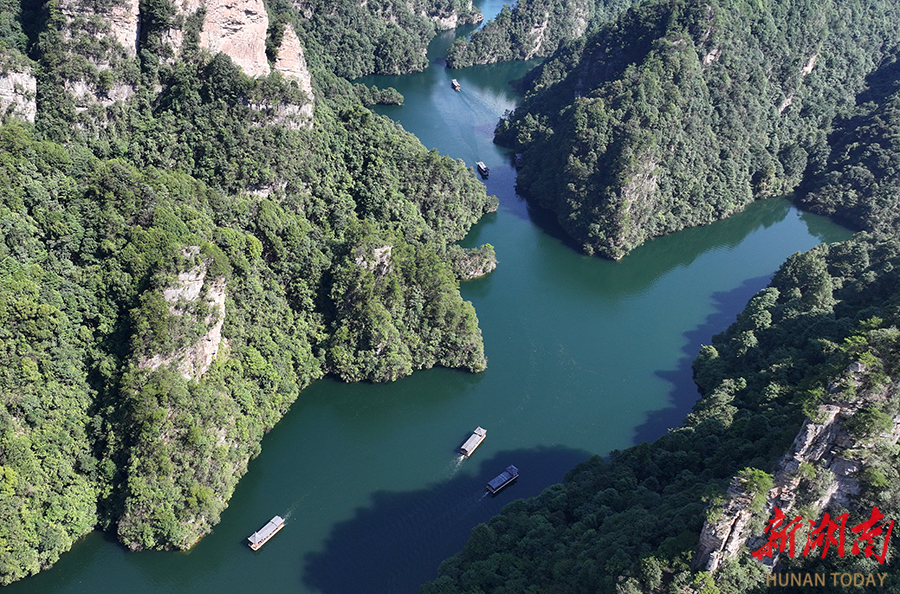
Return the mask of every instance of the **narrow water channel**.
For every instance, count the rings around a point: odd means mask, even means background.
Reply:
[[[689,367],[700,346],[726,326],[790,253],[849,237],[849,232],[819,217],[801,213],[779,198],[760,202],[730,220],[648,242],[618,263],[583,256],[569,247],[551,218],[528,207],[514,192],[515,172],[509,153],[491,143],[494,123],[517,100],[507,82],[524,74],[527,64],[506,64],[447,71],[439,59],[455,35],[467,34],[472,28],[439,36],[431,46],[432,66],[423,73],[401,77],[371,77],[366,81],[397,88],[406,96],[405,106],[378,108],[432,148],[472,165],[481,159],[492,169],[486,187],[501,200],[498,212],[485,217],[466,238],[465,245],[494,244],[500,263],[494,274],[462,285],[463,296],[475,304],[485,341],[489,370],[477,375],[443,369],[424,371],[394,383],[347,385],[325,379],[308,388],[266,439],[215,530],[188,553],[127,552],[109,536],[96,532],[77,544],[53,569],[3,589],[10,594],[125,593],[245,593],[250,589],[276,593],[372,594],[417,592],[419,584],[436,576],[438,562],[461,548],[471,529],[514,499],[537,494],[586,457],[654,438],[679,423],[697,397]],[[245,538],[277,513],[287,518],[286,527],[257,553],[248,549]],[[485,496],[484,484],[510,464],[520,467],[521,479],[495,497]],[[487,428],[487,438],[470,460],[460,461],[455,451],[477,425]],[[485,16],[497,13],[502,3],[486,2]],[[448,81],[457,77],[463,88],[454,93]]]

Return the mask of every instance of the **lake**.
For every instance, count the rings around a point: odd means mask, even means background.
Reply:
[[[516,498],[535,495],[583,459],[656,437],[678,424],[698,397],[689,366],[701,346],[727,325],[791,253],[849,237],[850,232],[822,218],[799,212],[783,199],[764,200],[726,221],[652,240],[616,263],[584,256],[571,247],[550,215],[528,206],[514,191],[515,173],[511,153],[491,143],[496,119],[517,102],[508,82],[525,74],[528,64],[503,64],[448,71],[439,59],[455,35],[471,33],[471,27],[439,36],[430,46],[431,67],[423,73],[399,77],[369,77],[364,81],[397,88],[406,98],[404,106],[376,108],[418,136],[426,146],[471,164],[483,160],[492,170],[486,189],[500,199],[500,208],[473,228],[463,245],[494,244],[500,264],[491,275],[462,284],[462,295],[475,305],[484,337],[489,369],[478,375],[443,369],[424,370],[395,383],[347,385],[326,378],[305,390],[284,419],[262,441],[262,454],[251,463],[218,527],[189,552],[129,552],[98,531],[76,544],[51,570],[4,588],[4,593],[245,593],[252,588],[272,593],[331,594],[415,593],[422,582],[435,578],[439,561],[461,549],[471,529]],[[245,538],[276,514],[286,517],[286,527],[257,553],[248,549]],[[485,483],[511,463],[520,468],[520,479],[495,497],[486,496]],[[487,438],[470,459],[460,460],[456,450],[478,425],[487,429]],[[486,2],[486,17],[499,11],[501,2]],[[450,88],[451,77],[462,83],[459,93]]]

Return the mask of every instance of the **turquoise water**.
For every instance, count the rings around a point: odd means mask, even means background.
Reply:
[[[507,82],[524,74],[527,64],[495,65],[448,72],[438,60],[453,33],[438,37],[430,50],[434,63],[426,72],[402,77],[373,77],[367,81],[396,87],[407,97],[405,106],[377,108],[420,137],[425,145],[470,164],[482,159],[492,170],[486,189],[500,198],[500,208],[473,228],[465,245],[494,244],[501,264],[491,275],[462,285],[463,297],[474,302],[484,337],[489,369],[478,376],[446,369],[425,370],[395,383],[347,385],[324,379],[306,390],[285,418],[266,438],[215,531],[189,552],[128,552],[99,531],[78,543],[52,570],[3,589],[11,593],[245,593],[251,586],[274,592],[342,594],[416,592],[419,584],[436,576],[438,562],[461,548],[471,529],[515,498],[537,494],[581,460],[660,435],[681,420],[698,396],[690,377],[690,363],[701,345],[726,326],[790,253],[849,237],[849,232],[821,218],[799,212],[780,198],[759,202],[729,220],[650,241],[617,263],[586,257],[570,248],[551,217],[530,207],[514,193],[515,172],[509,153],[491,143],[495,120],[517,100]],[[277,513],[287,518],[286,527],[257,553],[247,548],[245,539]],[[510,464],[520,467],[521,479],[495,497],[485,496],[484,484]],[[471,458],[461,462],[455,452],[478,424],[488,430],[487,438]],[[449,79],[458,77],[463,90],[452,92]],[[498,11],[501,3],[485,3],[485,14]]]

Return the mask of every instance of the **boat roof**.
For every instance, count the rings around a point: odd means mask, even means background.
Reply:
[[[510,480],[518,473],[518,469],[514,466],[511,465],[503,472],[487,484],[493,488],[497,488],[506,482]]]
[[[284,521],[280,516],[275,516],[262,528],[249,537],[247,538],[254,544],[260,542],[270,537]]]

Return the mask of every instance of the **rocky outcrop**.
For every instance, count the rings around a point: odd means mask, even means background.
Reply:
[[[820,513],[832,505],[851,510],[860,492],[859,474],[865,465],[862,458],[871,444],[852,435],[845,429],[845,421],[854,415],[868,403],[896,394],[898,387],[892,385],[888,389],[846,402],[836,402],[820,406],[814,419],[806,419],[791,446],[779,462],[773,475],[774,485],[767,493],[764,511],[765,517],[771,517],[776,506],[790,518],[792,510],[801,503]],[[739,479],[732,482],[719,511],[714,509],[702,530],[693,568],[714,573],[724,560],[735,557],[745,547],[753,552],[766,543],[764,535],[750,533],[750,497],[741,489]],[[877,436],[883,443],[896,444],[900,438],[900,416],[893,417],[893,426],[890,432]],[[809,489],[810,471],[821,473],[820,482],[824,485],[817,490]],[[848,368],[849,374],[844,383],[856,384],[854,369]],[[765,558],[763,562],[771,567],[778,563],[778,554],[770,558]],[[831,383],[831,390],[839,389],[840,381]],[[798,501],[798,495],[811,493],[804,501]]]
[[[126,84],[117,84],[106,90],[100,91],[92,85],[84,81],[66,81],[65,86],[66,90],[73,96],[75,105],[76,111],[83,111],[89,108],[91,105],[98,104],[104,107],[108,107],[117,101],[124,101],[134,95],[134,88]]]
[[[282,113],[278,114],[285,125],[289,125],[293,121],[299,121],[302,125],[311,126],[314,108],[314,98],[311,77],[304,55],[304,50],[292,26],[288,24],[285,28],[280,46],[277,55],[274,69],[287,79],[295,81],[307,99],[302,105],[282,106]]]
[[[106,3],[98,3],[87,0],[59,0],[59,9],[65,20],[65,25],[61,31],[63,43],[67,53],[86,59],[98,71],[92,75],[82,67],[69,69],[72,74],[67,74],[65,88],[74,97],[77,110],[82,111],[96,104],[108,106],[116,101],[128,99],[134,94],[134,88],[122,80],[123,65],[137,56],[139,39],[139,0],[112,0]]]
[[[184,42],[184,32],[183,26],[189,18],[203,10],[203,20],[199,35],[199,47],[213,53],[224,53],[250,77],[266,76],[270,71],[265,52],[265,42],[269,21],[263,0],[176,0],[175,5],[176,13],[173,20],[177,25],[163,34],[163,41],[171,46],[176,56],[181,52]]]
[[[157,355],[139,362],[139,367],[154,370],[165,365],[175,365],[180,373],[187,379],[199,379],[209,368],[217,356],[223,341],[221,332],[224,320],[225,304],[225,281],[221,279],[208,279],[206,263],[202,263],[178,274],[176,283],[163,290],[163,297],[169,304],[169,310],[172,315],[181,316],[202,297],[205,302],[209,312],[204,320],[207,331],[199,340],[175,353],[167,355]],[[199,247],[191,246],[183,251],[184,258],[192,258],[200,253]]]
[[[358,266],[365,268],[374,273],[380,277],[387,275],[391,270],[392,245],[385,245],[371,250],[371,254],[363,247],[358,248],[355,261]]]
[[[493,246],[486,244],[478,248],[463,248],[457,245],[449,246],[447,252],[448,258],[454,270],[456,277],[461,281],[471,280],[489,274],[497,267],[497,259]]]
[[[752,496],[745,491],[741,479],[734,478],[728,488],[725,501],[719,510],[715,510],[715,516],[706,521],[700,535],[698,547],[698,554],[695,558],[695,567],[712,573],[717,569],[722,560],[736,556],[746,540],[750,523],[753,516],[751,509]]]
[[[200,45],[212,53],[225,53],[248,75],[254,77],[267,75],[270,71],[265,52],[265,40],[269,22],[267,13],[262,0],[207,0],[205,4],[206,14],[200,34]]]
[[[127,56],[133,57],[137,55],[139,30],[139,0],[115,0],[105,6],[94,2],[85,2],[81,0],[59,0],[58,4],[61,12],[67,19],[69,26],[66,31],[69,36],[75,36],[79,33],[86,33],[96,37],[100,35],[112,37],[121,47]]]
[[[435,25],[440,30],[444,30],[453,29],[460,26],[481,22],[484,18],[479,9],[474,7],[470,0],[464,9],[459,12],[455,11],[452,7],[444,7],[425,14]],[[409,2],[410,10],[415,13],[415,9],[412,2]]]
[[[0,115],[9,114],[22,118],[30,122],[34,122],[36,111],[36,80],[32,73],[29,69],[17,70],[10,69],[4,72],[0,72]]]

